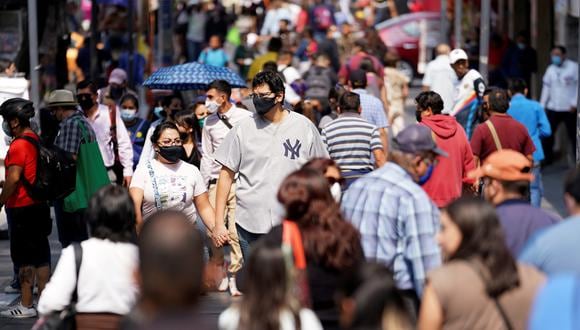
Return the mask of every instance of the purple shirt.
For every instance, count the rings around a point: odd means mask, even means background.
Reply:
[[[505,235],[506,243],[513,256],[517,258],[528,239],[532,236],[539,230],[545,228],[558,222],[558,218],[539,208],[533,207],[526,200],[513,199],[507,200],[497,205],[496,209]]]

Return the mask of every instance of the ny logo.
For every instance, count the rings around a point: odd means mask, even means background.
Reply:
[[[285,149],[284,156],[289,158],[293,160],[300,157],[301,142],[298,139],[293,146],[288,138],[283,144]]]

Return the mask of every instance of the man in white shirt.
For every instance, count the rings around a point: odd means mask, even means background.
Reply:
[[[562,46],[555,46],[551,52],[551,64],[549,65],[543,78],[543,84],[540,102],[545,109],[551,128],[552,132],[555,132],[562,121],[565,124],[573,153],[575,152],[576,144],[576,121],[578,90],[578,64],[575,62],[566,58],[566,48]],[[543,140],[543,149],[545,153],[545,158],[547,163],[552,162],[554,157],[553,152],[554,138],[553,134]]]
[[[455,89],[453,107],[450,114],[456,117],[456,119],[464,128],[469,139],[470,138],[478,121],[478,109],[482,102],[483,94],[486,90],[486,86],[482,76],[479,72],[473,69],[469,69],[468,57],[465,51],[461,49],[453,49],[449,55],[449,62],[452,68],[455,72],[459,80],[456,84]]]
[[[452,68],[449,64],[450,63],[449,59],[450,47],[446,44],[439,44],[436,48],[437,57],[427,65],[422,83],[423,91],[432,91],[440,95],[444,103],[443,113],[446,114],[451,113],[454,103],[455,86],[457,82],[457,76]]]
[[[206,93],[206,106],[210,114],[205,120],[202,132],[202,152],[204,156],[201,161],[201,172],[208,189],[210,203],[215,209],[216,199],[217,181],[222,165],[215,161],[214,156],[215,152],[231,129],[241,121],[252,116],[250,112],[237,107],[230,102],[231,90],[231,86],[227,81],[221,80],[216,80],[210,84]],[[235,207],[236,203],[235,194],[235,185],[232,185],[226,201],[226,214],[225,221],[229,232],[230,252],[230,265],[228,266],[229,280],[226,278],[220,285],[219,290],[224,291],[228,286],[232,295],[239,295],[235,282],[235,273],[242,267],[242,254],[235,224]]]
[[[95,132],[104,163],[108,170],[111,181],[124,186],[129,187],[133,173],[133,148],[126,128],[116,107],[112,108],[114,115],[107,106],[97,103],[98,96],[96,87],[91,81],[85,80],[77,84],[77,99],[88,121]],[[117,156],[123,171],[114,171]],[[115,142],[117,151],[115,151]]]

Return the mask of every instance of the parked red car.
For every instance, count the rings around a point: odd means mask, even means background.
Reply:
[[[399,64],[399,69],[403,71],[407,76],[411,78],[418,74],[423,74],[425,66],[432,57],[432,49],[439,43],[440,37],[440,14],[436,12],[417,12],[401,15],[378,24],[374,27],[378,32],[381,39],[389,49],[394,50],[399,54],[401,60]]]

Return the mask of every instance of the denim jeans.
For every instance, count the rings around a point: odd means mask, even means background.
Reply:
[[[250,250],[250,246],[261,237],[265,234],[261,234],[253,233],[247,231],[237,224],[236,225],[236,226],[239,238],[240,246],[242,251],[243,261],[247,261],[249,256]]]
[[[541,172],[541,168],[539,164],[535,164],[533,168],[532,173],[534,175],[534,179],[530,185],[530,197],[531,205],[537,207],[541,207],[541,202],[543,195],[543,191],[544,191]]]

